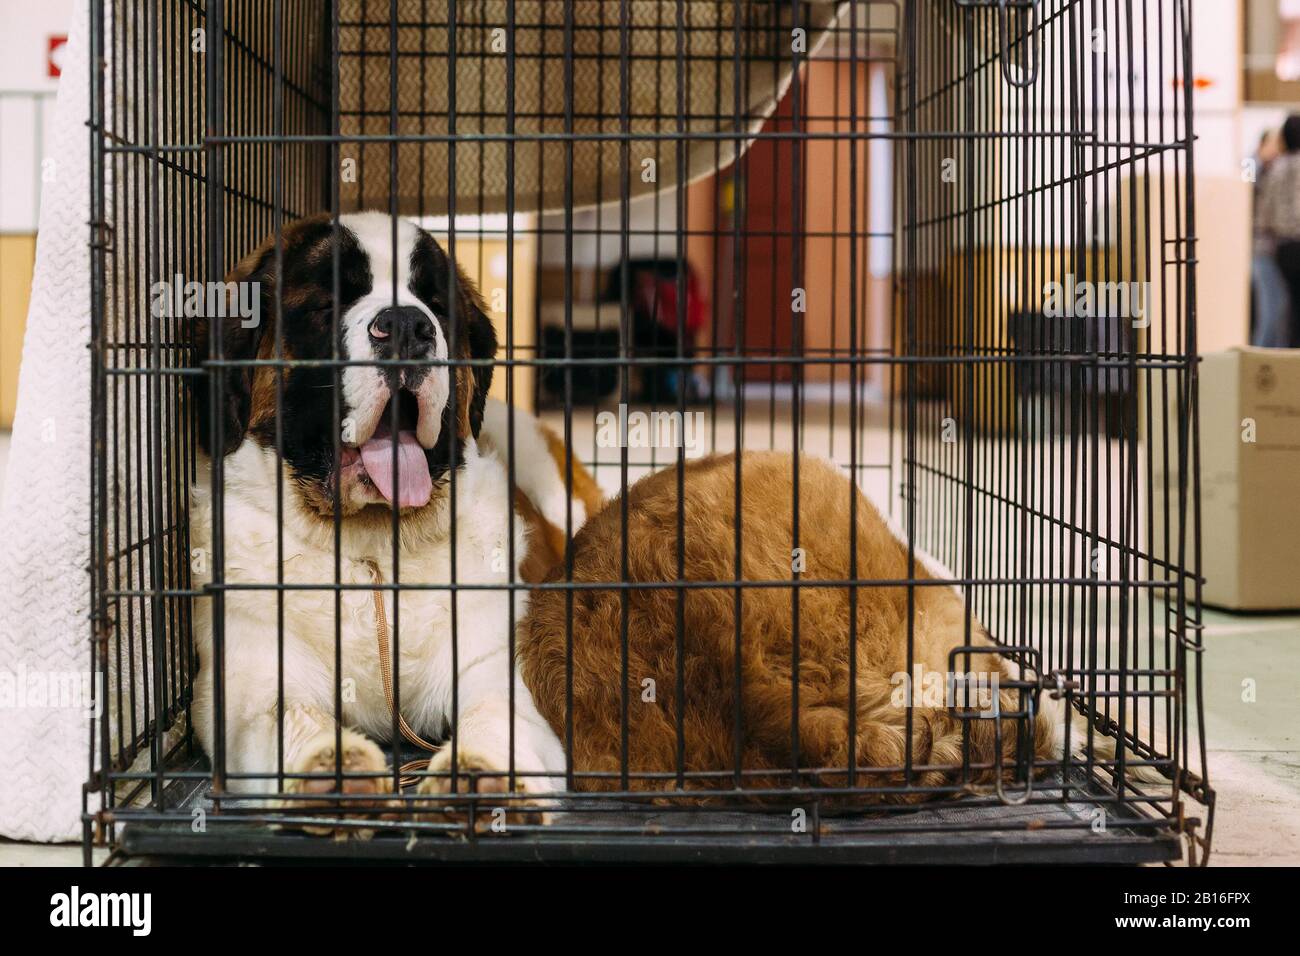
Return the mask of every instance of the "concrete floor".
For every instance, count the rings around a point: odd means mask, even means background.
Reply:
[[[1217,794],[1212,864],[1300,866],[1300,696],[1295,692],[1300,678],[1300,615],[1251,616],[1205,611],[1204,693],[1209,779]],[[1254,702],[1246,702],[1245,684],[1254,681]]]
[[[1300,615],[1247,616],[1205,611],[1204,696],[1209,778],[1218,795],[1212,861],[1216,865],[1300,865],[1300,695],[1294,691],[1300,678]],[[747,448],[789,447],[790,427],[781,418],[785,403],[757,399],[747,404],[744,440]],[[592,416],[586,411],[571,420],[571,437],[583,460],[598,459],[597,478],[609,493],[618,491],[620,448],[603,448],[596,444]],[[805,450],[847,461],[848,449],[843,413],[833,426],[825,406],[811,402],[803,434]],[[0,866],[80,866],[81,847],[33,845],[0,841]],[[888,433],[884,416],[878,406],[866,415],[860,462],[888,462]],[[709,415],[706,410],[706,447],[725,451],[733,442],[734,420],[729,414]],[[863,486],[878,501],[890,492],[887,471],[865,471]],[[630,452],[629,459],[648,462],[652,453],[659,466],[674,459],[675,451]],[[2,494],[9,435],[0,432],[0,490]],[[630,468],[630,481],[649,471],[649,464]],[[562,417],[552,412],[544,417],[562,429]],[[1253,681],[1254,699],[1243,691]]]

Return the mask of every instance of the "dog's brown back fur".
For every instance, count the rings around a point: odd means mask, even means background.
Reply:
[[[741,627],[741,748],[743,769],[774,772],[745,777],[746,788],[791,785],[792,588],[743,588]],[[575,771],[614,773],[614,778],[577,778],[580,790],[621,790],[621,597],[618,589],[573,592],[573,763]],[[733,771],[735,608],[734,587],[683,589],[685,771]],[[848,768],[850,590],[842,586],[799,589],[799,767]],[[674,773],[677,768],[677,590],[663,588],[628,591],[628,769],[633,773]],[[896,675],[907,671],[906,587],[859,587],[857,603],[857,768],[903,768],[906,709],[898,704]],[[792,578],[792,460],[787,453],[745,453],[742,471],[742,578],[751,581],[786,581]],[[692,461],[685,466],[685,581],[734,580],[734,455]],[[799,467],[800,545],[805,551],[804,580],[849,579],[850,483],[834,466],[804,456]],[[677,580],[677,471],[671,467],[639,482],[628,491],[628,581],[651,583]],[[563,741],[565,734],[565,594],[551,589],[534,593],[518,634],[522,674],[542,712]],[[912,784],[926,786],[957,783],[963,759],[962,725],[943,705],[913,708]],[[915,587],[914,662],[928,672],[947,673],[949,651],[966,640],[963,601],[947,586]],[[575,538],[574,581],[621,582],[621,508],[616,499],[590,520]],[[857,577],[898,581],[908,577],[907,551],[864,497],[857,493]],[[969,720],[970,764],[991,766],[994,748],[992,720]],[[1044,758],[1051,752],[1051,722],[1040,718],[1035,725],[1034,753]],[[900,786],[902,770],[858,776],[858,786]],[[1008,672],[1002,658],[987,654],[971,658],[969,670]],[[1015,759],[1014,721],[1004,721],[1003,757],[1009,767]],[[676,780],[633,779],[627,785],[634,790],[668,789]],[[847,774],[822,774],[818,782],[804,774],[802,785],[844,786]],[[687,779],[687,788],[732,787],[729,773],[715,780]],[[980,625],[971,621],[971,642],[991,644]],[[1002,690],[1001,707],[1019,709],[1016,693]],[[655,703],[642,700],[645,679],[654,680]],[[880,795],[881,802],[912,802],[917,795]],[[990,783],[993,773],[972,772],[971,783]],[[563,568],[554,568],[547,580],[563,580]],[[915,577],[929,578],[918,562]]]

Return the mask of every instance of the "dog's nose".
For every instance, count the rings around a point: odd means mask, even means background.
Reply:
[[[432,320],[417,306],[395,306],[382,309],[372,321],[369,327],[369,335],[373,342],[395,358],[421,358],[428,354],[435,339],[435,332]]]

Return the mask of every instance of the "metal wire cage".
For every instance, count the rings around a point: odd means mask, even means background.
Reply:
[[[92,0],[93,562],[92,669],[106,678],[91,737],[84,841],[142,855],[512,859],[1205,861],[1214,817],[1201,714],[1196,353],[1190,3],[1180,0],[881,0],[841,3],[734,0],[567,0],[563,3],[423,0]],[[223,333],[201,342],[184,311],[151,308],[159,282],[219,282],[248,251],[304,215],[365,209],[421,221],[484,290],[496,268],[499,396],[512,406],[536,407],[612,498],[644,475],[685,464],[687,449],[608,447],[598,440],[597,415],[612,408],[702,414],[701,451],[800,450],[830,458],[895,521],[908,552],[907,605],[921,587],[950,584],[1019,671],[1017,711],[957,714],[1020,740],[1036,712],[1059,700],[1083,730],[1055,762],[1024,754],[985,788],[924,786],[910,749],[891,786],[910,800],[832,815],[823,792],[800,777],[758,810],[744,803],[744,774],[701,807],[684,767],[657,793],[577,793],[572,766],[553,821],[481,829],[494,804],[476,790],[449,796],[464,818],[431,823],[406,803],[386,814],[352,820],[341,768],[316,817],[284,804],[285,767],[260,801],[229,790],[223,738],[205,755],[190,723],[199,660],[192,629],[202,601],[219,636],[226,597],[238,586],[275,594],[283,662],[285,579],[227,584],[220,522],[209,545],[192,546],[192,487],[208,484],[220,515],[224,464],[199,455],[196,389],[223,393]],[[293,829],[322,815],[375,838],[332,842]],[[637,288],[651,288],[650,315],[667,314],[647,340],[639,326]],[[798,605],[796,581],[717,581],[740,601],[746,587],[784,587]],[[276,348],[256,361],[282,377],[302,365]],[[850,768],[850,793],[881,791],[882,777]],[[950,569],[938,582],[915,574],[924,550]],[[851,577],[817,584],[866,592],[880,586]],[[689,331],[692,286],[708,316]],[[406,750],[389,744],[394,784]],[[792,549],[817,540],[796,522]],[[334,577],[335,615],[351,585]],[[531,585],[511,579],[520,607]]]

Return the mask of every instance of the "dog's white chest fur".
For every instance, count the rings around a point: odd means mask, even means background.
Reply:
[[[298,707],[333,715],[336,701],[335,661],[340,658],[341,721],[383,741],[390,738],[393,724],[381,680],[376,594],[381,593],[392,656],[400,664],[397,685],[403,718],[427,740],[444,734],[452,721],[454,675],[459,675],[456,705],[463,720],[475,721],[471,710],[489,686],[497,696],[516,680],[516,719],[525,758],[543,763],[531,769],[552,769],[552,737],[517,678],[509,644],[512,622],[510,590],[472,589],[453,591],[451,491],[417,521],[402,519],[395,572],[390,520],[386,515],[367,522],[343,521],[336,562],[334,524],[304,513],[286,484],[283,520],[277,520],[275,490],[277,468],[274,453],[248,442],[224,460],[224,626],[227,752],[256,772],[276,767],[275,731],[268,740],[254,727],[268,723],[267,704],[275,705],[282,672],[286,715]],[[516,579],[525,544],[523,521],[514,521],[513,576],[510,567],[510,495],[504,467],[495,456],[481,454],[471,444],[455,477],[454,581],[468,585],[505,585]],[[213,646],[211,600],[196,602],[195,636],[202,666],[193,709],[200,738],[211,753]],[[194,544],[207,558],[197,566],[211,569],[211,498],[205,489],[194,492]],[[513,621],[526,610],[527,591],[515,590]],[[501,725],[493,735],[508,738],[508,715],[496,715]],[[373,587],[401,581],[401,591]]]

